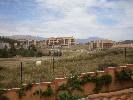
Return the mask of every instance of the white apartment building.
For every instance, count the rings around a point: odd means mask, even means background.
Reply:
[[[101,49],[105,49],[112,48],[113,44],[114,46],[114,41],[110,40],[97,40],[95,41],[91,41],[89,47],[90,50]]]
[[[56,37],[58,38],[51,37],[52,38],[48,38],[46,41],[46,45],[50,46],[54,45],[57,46],[68,46],[75,45],[75,39],[72,37]]]
[[[9,49],[10,48],[10,44],[8,43],[0,42],[0,49],[4,49],[6,47]]]

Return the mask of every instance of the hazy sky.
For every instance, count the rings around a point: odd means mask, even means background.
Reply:
[[[47,37],[58,36],[73,36],[77,38],[87,38],[91,36],[95,36],[112,39],[116,40],[129,39],[133,39],[133,0],[0,0],[0,35],[16,35],[16,34],[20,35],[24,34],[25,35],[30,35]]]

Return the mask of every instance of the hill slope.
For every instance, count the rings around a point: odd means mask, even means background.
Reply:
[[[29,35],[11,35],[13,36],[8,36],[8,38],[15,39],[21,39],[34,40],[44,40],[46,38],[41,37],[37,37]]]
[[[100,40],[104,39],[103,38],[97,37],[90,37],[87,39],[76,39],[76,43],[81,43],[82,44],[87,43],[91,41]]]

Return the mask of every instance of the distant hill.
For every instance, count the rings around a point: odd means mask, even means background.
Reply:
[[[90,37],[87,39],[76,39],[76,43],[81,43],[82,44],[87,43],[91,41],[100,40],[104,39],[105,38],[95,37]]]
[[[44,40],[46,38],[41,37],[37,37],[29,35],[14,35],[10,36],[6,36],[9,38],[17,40],[15,39],[21,39],[34,40]]]
[[[127,40],[119,42],[120,43],[125,44],[129,44],[133,43],[133,40]]]
[[[0,44],[2,42],[11,44],[14,43],[18,42],[19,41],[9,38],[5,37],[1,37],[0,35]]]
[[[6,36],[9,38],[17,40],[15,39],[21,39],[34,40],[45,40],[46,38],[41,37],[37,37],[29,35],[14,35],[10,36]],[[102,40],[104,38],[96,37],[91,37],[87,39],[76,39],[76,43],[78,43],[82,44],[87,43],[91,41],[98,40]]]

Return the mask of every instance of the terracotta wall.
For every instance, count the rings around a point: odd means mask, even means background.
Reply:
[[[112,67],[106,68],[105,71],[92,72],[84,73],[81,74],[81,78],[85,75],[89,74],[93,76],[94,75],[102,76],[102,75],[106,74],[110,74],[112,77],[112,82],[108,88],[107,87],[103,87],[101,91],[104,92],[110,91],[114,91],[119,90],[125,88],[133,87],[133,86],[132,82],[128,82],[120,83],[116,81],[115,76],[115,71],[120,71],[124,69],[131,70],[132,70],[133,73],[133,65],[129,64],[127,66],[115,67],[117,68]],[[36,100],[40,100],[38,96],[33,95],[34,92],[40,88],[43,90],[47,90],[46,89],[48,85],[49,84],[50,84],[54,92],[54,95],[53,95],[49,97],[44,97],[40,99],[43,100],[55,100],[57,97],[57,93],[58,87],[62,84],[67,82],[67,79],[65,78],[57,78],[52,82],[45,82],[41,83],[40,87],[39,84],[33,84],[32,90],[31,91],[27,91],[25,96],[23,96],[21,100]],[[81,95],[82,96],[87,96],[89,94],[93,94],[93,90],[95,87],[95,83],[90,83],[92,82],[88,83],[83,86],[82,86],[84,90],[83,92],[75,91],[74,92],[75,95],[76,93]],[[15,89],[11,90],[8,90],[7,93],[3,94],[10,98],[10,100],[20,100],[18,97]]]

